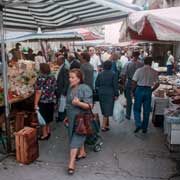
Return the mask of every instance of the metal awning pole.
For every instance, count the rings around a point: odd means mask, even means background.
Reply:
[[[1,35],[0,33],[1,43],[2,58],[3,74],[3,81],[4,95],[5,111],[5,124],[6,128],[7,144],[7,152],[10,153],[11,151],[11,134],[10,127],[9,116],[10,112],[8,98],[8,84],[7,69],[7,65],[5,49],[4,34],[3,17],[3,7],[4,6],[0,5],[0,27]]]

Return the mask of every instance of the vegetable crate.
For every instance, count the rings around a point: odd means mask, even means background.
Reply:
[[[16,133],[15,132],[15,137],[16,155],[16,160],[21,163],[24,164],[29,164],[36,160],[39,156],[39,148],[37,136],[37,129],[28,127],[25,127],[25,128],[21,130]]]

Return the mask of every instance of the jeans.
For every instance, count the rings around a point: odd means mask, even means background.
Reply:
[[[173,65],[167,65],[167,75],[172,75],[173,73]]]
[[[135,95],[134,111],[134,115],[136,128],[142,128],[143,130],[147,130],[149,122],[149,118],[151,110],[151,105],[152,91],[150,87],[147,87],[139,86],[136,88]],[[143,121],[141,121],[141,108],[143,105]]]
[[[126,112],[126,118],[130,120],[131,116],[132,107],[132,103],[131,90],[131,84],[132,80],[128,79],[127,83],[126,84],[125,91],[125,95],[127,103]]]

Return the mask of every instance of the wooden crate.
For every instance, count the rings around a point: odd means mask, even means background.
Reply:
[[[25,112],[17,112],[15,120],[15,131],[17,132],[24,128],[24,124]]]
[[[15,132],[15,137],[16,155],[16,160],[21,163],[25,164],[29,164],[36,160],[39,156],[39,149],[37,137],[37,129],[28,127],[25,127],[25,128],[16,133]]]

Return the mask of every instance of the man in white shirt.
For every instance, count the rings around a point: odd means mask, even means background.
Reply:
[[[172,56],[171,51],[169,51],[167,52],[168,58],[166,63],[167,69],[167,75],[172,75],[173,73],[174,65],[175,61],[173,55]]]
[[[125,56],[125,52],[123,50],[121,53],[121,57],[120,60],[122,65],[122,69],[128,62],[128,57]]]
[[[93,66],[94,70],[94,77],[93,80],[94,78],[93,84],[94,89],[95,87],[95,83],[98,73],[100,69],[101,63],[100,58],[96,55],[95,50],[95,48],[94,47],[90,47],[89,50],[90,60],[90,64]]]
[[[134,106],[134,115],[136,128],[134,132],[135,133],[140,132],[138,131],[142,129],[143,134],[144,133],[147,133],[148,126],[149,122],[149,118],[151,110],[151,105],[152,91],[156,90],[159,86],[159,83],[158,72],[151,68],[152,62],[152,57],[145,57],[144,62],[144,67],[137,69],[133,77],[132,88],[132,95],[134,94],[135,99]],[[143,105],[143,120],[141,123],[141,111]]]

